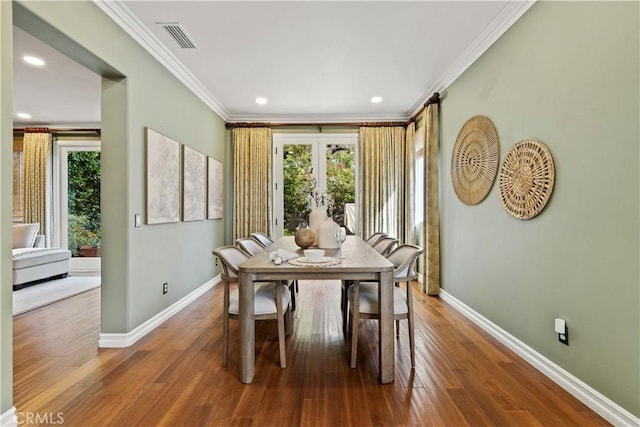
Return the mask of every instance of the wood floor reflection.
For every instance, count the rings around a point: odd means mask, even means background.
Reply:
[[[124,349],[97,349],[100,327],[99,290],[95,290],[14,318],[14,402],[22,425],[46,424],[46,414],[60,414],[66,426],[400,426],[594,426],[609,425],[601,418],[438,298],[428,297],[415,284],[416,346],[416,369],[411,371],[406,322],[401,322],[400,338],[396,343],[396,378],[393,384],[381,385],[378,381],[377,321],[361,321],[358,342],[358,369],[349,369],[341,328],[340,287],[337,281],[302,281],[300,285],[292,335],[287,338],[287,369],[279,368],[276,322],[262,321],[256,324],[256,373],[253,385],[242,385],[238,380],[238,322],[231,321],[229,371],[222,370],[222,286],[215,287],[134,345]],[[40,414],[28,423],[25,414]]]

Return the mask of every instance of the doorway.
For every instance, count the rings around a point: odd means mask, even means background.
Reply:
[[[56,190],[54,194],[58,195],[54,200],[54,217],[56,225],[54,229],[53,241],[55,246],[66,248],[71,251],[71,271],[75,274],[88,274],[100,272],[101,266],[100,258],[101,244],[100,190],[101,176],[101,165],[100,158],[101,150],[100,141],[71,141],[57,140],[54,144],[54,180],[53,185]]]
[[[273,204],[274,208],[272,230],[275,238],[294,234],[297,226],[304,221],[308,222],[310,209],[319,205],[327,207],[327,213],[338,225],[346,227],[348,234],[356,234],[357,228],[355,211],[358,202],[356,177],[357,161],[357,148],[358,134],[292,134],[274,135],[273,140],[274,147],[273,168]]]

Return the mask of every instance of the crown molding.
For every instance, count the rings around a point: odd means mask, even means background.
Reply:
[[[146,28],[129,10],[120,0],[109,1],[99,0],[93,0],[94,4],[98,7],[177,78],[209,107],[225,121],[229,120],[230,116],[227,110],[189,70],[150,32]]]
[[[416,114],[423,108],[425,103],[434,92],[442,93],[500,38],[503,34],[535,4],[537,0],[517,0],[515,1],[510,1],[476,40],[457,60],[425,93],[421,98],[423,101],[416,103],[410,110],[409,118]]]

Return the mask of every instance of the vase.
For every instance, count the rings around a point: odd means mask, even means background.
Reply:
[[[318,245],[318,235],[319,237],[318,229],[320,225],[324,222],[327,217],[326,210],[326,206],[321,206],[314,208],[311,212],[309,216],[309,228],[314,232],[315,236],[314,245]]]
[[[334,222],[331,218],[326,218],[319,226],[317,236],[318,241],[317,246],[324,249],[338,249],[340,245],[336,237],[337,233],[335,232],[340,228],[338,224]]]

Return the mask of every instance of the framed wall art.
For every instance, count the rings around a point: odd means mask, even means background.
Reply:
[[[222,219],[223,215],[223,180],[224,182],[223,174],[223,164],[215,159],[208,157],[208,176],[207,219]]]
[[[149,128],[145,128],[146,150],[146,224],[158,224],[176,222],[180,221],[180,144],[173,140]]]
[[[205,219],[206,194],[206,156],[203,154],[185,145],[183,147],[183,221],[196,221]]]

